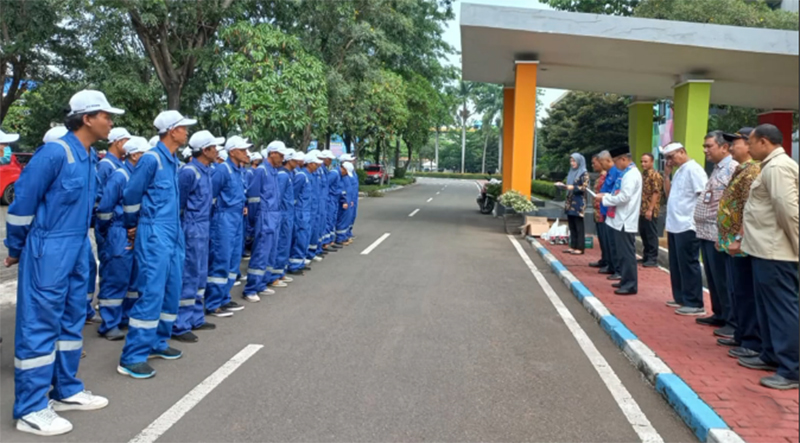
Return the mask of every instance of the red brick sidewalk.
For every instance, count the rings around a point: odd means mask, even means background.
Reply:
[[[609,280],[587,264],[599,259],[600,249],[587,249],[584,256],[575,256],[562,253],[566,246],[556,246],[539,241],[622,322],[648,346],[712,408],[736,432],[749,443],[799,442],[798,411],[798,391],[777,391],[763,387],[759,383],[760,378],[770,374],[766,372],[750,370],[738,365],[736,360],[727,355],[728,348],[717,346],[713,328],[696,324],[695,317],[685,317],[674,314],[674,308],[666,307],[665,302],[672,299],[668,273],[658,268],[639,268],[639,293],[635,296],[615,296]],[[711,304],[706,292],[704,305],[710,314]]]

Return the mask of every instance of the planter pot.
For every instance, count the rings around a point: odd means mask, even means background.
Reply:
[[[505,233],[512,235],[516,235],[520,233],[521,228],[524,224],[524,214],[519,214],[515,212],[509,208],[506,208],[506,211],[503,216],[504,221]]]

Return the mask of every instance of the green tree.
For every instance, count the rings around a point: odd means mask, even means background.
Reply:
[[[503,92],[503,87],[500,85],[484,83],[480,84],[475,87],[475,107],[477,112],[482,114],[482,123],[481,128],[485,138],[482,156],[481,174],[486,172],[486,159],[489,139],[493,132],[493,124],[497,121],[501,132],[502,130]]]
[[[540,0],[542,4],[547,4],[555,9],[573,12],[592,13],[599,14],[629,16],[633,14],[635,9],[642,0],[548,0]]]
[[[469,108],[474,96],[475,89],[477,84],[470,82],[465,82],[462,78],[459,82],[455,92],[459,105],[458,116],[461,129],[462,138],[461,139],[461,167],[460,172],[465,173],[466,142],[466,128],[468,120],[473,113],[472,109]]]
[[[773,10],[764,1],[724,0],[642,0],[641,4],[636,9],[634,15],[639,17],[679,21],[763,28],[791,30],[799,30],[798,13],[780,10]]]
[[[399,166],[399,148],[395,153],[395,167],[404,171],[410,163],[413,156],[414,149],[419,149],[427,143],[431,134],[431,129],[435,124],[436,110],[439,98],[437,92],[429,81],[420,75],[412,75],[411,79],[406,82],[406,107],[408,111],[408,117],[405,125],[400,133],[402,139],[406,146],[408,159],[405,165]]]
[[[216,92],[224,96],[230,95],[231,99],[228,103],[215,109],[215,117],[238,127],[248,137],[255,140],[265,141],[277,138],[287,140],[292,139],[299,150],[305,150],[312,139],[313,127],[324,127],[327,123],[327,87],[324,64],[303,49],[299,39],[285,34],[270,24],[251,25],[247,22],[240,22],[221,31],[220,36],[227,50],[220,70],[224,89]]]

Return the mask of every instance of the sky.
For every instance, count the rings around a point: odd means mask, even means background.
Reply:
[[[444,40],[455,48],[459,53],[461,48],[461,42],[459,22],[460,22],[460,11],[463,3],[483,4],[490,5],[539,9],[553,9],[535,0],[457,0],[454,6],[455,12],[455,18],[449,22],[446,30],[444,34]],[[545,109],[549,108],[550,104],[563,94],[565,90],[544,88],[545,93],[542,99]],[[450,64],[460,67],[460,54],[456,54],[449,57]],[[540,113],[539,116],[545,116],[547,113]]]

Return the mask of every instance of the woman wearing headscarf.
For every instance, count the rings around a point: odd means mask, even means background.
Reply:
[[[570,163],[571,168],[568,174],[567,181],[565,188],[568,192],[566,200],[565,210],[568,218],[570,237],[570,248],[563,252],[575,255],[580,255],[584,253],[585,245],[584,222],[584,213],[586,204],[585,193],[589,185],[589,176],[587,170],[584,156],[578,153],[571,154]]]

